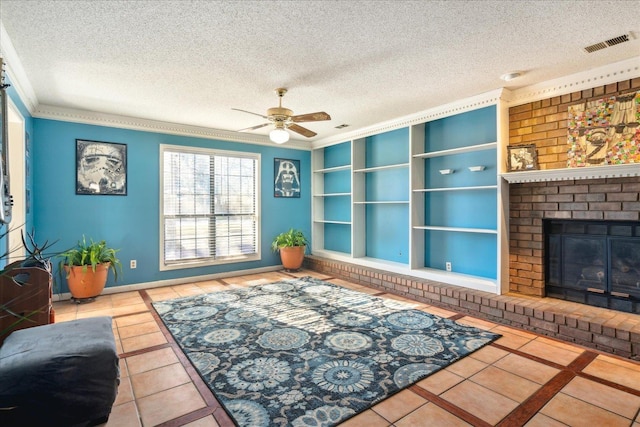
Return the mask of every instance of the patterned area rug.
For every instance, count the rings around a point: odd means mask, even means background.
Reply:
[[[210,388],[239,426],[331,426],[349,418],[417,381],[447,366],[496,339],[500,336],[413,309],[398,301],[374,297],[313,278],[306,277],[263,285],[152,303],[163,321]]]

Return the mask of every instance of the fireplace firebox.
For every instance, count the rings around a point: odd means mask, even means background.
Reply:
[[[604,221],[587,221],[546,219],[544,223],[545,247],[545,286],[546,296],[633,313],[640,313],[640,222]]]

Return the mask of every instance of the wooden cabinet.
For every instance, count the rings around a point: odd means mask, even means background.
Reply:
[[[0,343],[14,330],[22,329],[34,326],[49,324],[52,319],[52,285],[51,264],[46,264],[44,268],[36,267],[22,267],[20,261],[7,266],[0,276]]]

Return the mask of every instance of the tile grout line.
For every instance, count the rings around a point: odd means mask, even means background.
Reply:
[[[195,410],[187,414],[181,416],[161,423],[154,426],[155,427],[180,427],[211,415],[212,416],[217,409],[210,406],[206,406],[206,407]]]
[[[173,423],[174,421],[178,424],[167,424],[167,426],[178,426],[186,421],[191,422],[213,413],[217,413],[220,415],[214,418],[220,427],[232,426],[236,426],[212,392],[197,372],[187,357],[175,341],[171,333],[166,327],[158,314],[153,307],[151,298],[145,290],[140,290],[139,292],[150,313],[158,325],[168,342],[168,346],[171,347],[189,377],[203,399],[205,403],[205,408],[200,408],[187,414],[181,416],[175,419],[166,421],[165,423]]]
[[[150,347],[147,347],[140,349],[128,352],[123,352],[118,355],[121,358],[126,358],[140,355],[166,348],[170,348],[172,346],[168,343],[164,343],[166,344],[161,344]]]
[[[472,414],[439,396],[415,384],[414,384],[406,388],[409,390],[451,414],[476,427],[490,427],[491,424]]]
[[[505,416],[496,426],[499,427],[516,427],[524,425],[533,417],[565,386],[576,376],[574,372],[563,370],[557,374],[532,395],[520,404],[510,413]]]
[[[565,370],[569,367],[558,363],[539,357],[529,353],[524,352],[518,349],[514,349],[497,343],[498,342],[492,342],[490,345],[497,348],[517,355],[539,363],[552,367],[559,370]]]
[[[500,427],[516,427],[524,425],[533,417],[572,380],[577,376],[579,372],[583,369],[597,357],[597,353],[589,351],[584,351],[573,361],[568,366],[564,367],[551,379],[532,395],[524,401],[510,413],[505,416],[497,425]]]
[[[570,364],[566,366],[558,364],[522,351],[504,346],[494,342],[490,344],[490,345],[528,359],[554,368],[560,370],[569,370],[575,373],[575,375],[595,382],[633,395],[640,397],[640,390],[636,389],[617,383],[581,371],[588,365],[588,364],[578,369],[572,366],[577,362],[580,357],[585,354],[589,354],[592,358],[589,363],[603,353],[598,352],[590,349],[584,349],[582,353]],[[612,355],[605,354],[610,357]]]

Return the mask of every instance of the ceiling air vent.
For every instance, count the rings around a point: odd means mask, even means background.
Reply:
[[[588,53],[592,53],[599,50],[625,42],[630,40],[629,34],[624,34],[602,42],[596,43],[592,45],[585,47],[584,50]]]
[[[629,41],[629,37],[628,34],[626,34],[607,40],[605,43],[609,46],[617,45],[618,44]]]

